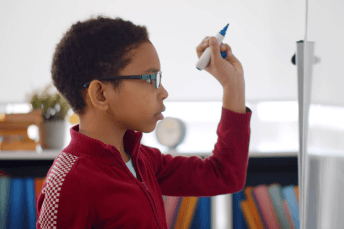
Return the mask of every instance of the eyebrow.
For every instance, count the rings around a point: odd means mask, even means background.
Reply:
[[[152,67],[144,71],[144,73],[149,73],[153,72],[154,73],[159,71],[161,71],[157,69]]]

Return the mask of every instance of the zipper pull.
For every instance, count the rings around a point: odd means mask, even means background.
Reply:
[[[150,191],[144,182],[142,182],[142,183],[148,192],[150,192]]]

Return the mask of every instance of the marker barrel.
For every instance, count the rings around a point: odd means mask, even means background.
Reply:
[[[211,57],[211,47],[209,46],[203,53],[202,55],[196,64],[196,68],[200,70],[203,70],[209,64]],[[224,36],[219,33],[217,33],[216,36],[215,36],[219,45],[220,46],[224,38]]]

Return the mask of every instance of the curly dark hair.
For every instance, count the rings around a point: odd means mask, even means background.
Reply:
[[[147,42],[151,43],[149,39],[149,35],[146,26],[139,26],[134,24],[130,21],[125,21],[118,17],[114,19],[100,15],[95,18],[93,17],[82,22],[79,21],[72,25],[68,31],[63,36],[60,42],[56,45],[55,52],[53,56],[51,71],[54,85],[62,96],[66,99],[72,109],[79,117],[85,114],[86,110],[86,104],[85,100],[86,90],[83,86],[85,83],[90,82],[94,79],[111,75],[116,75],[131,62],[131,56],[128,56],[128,52],[139,47],[142,43]],[[122,79],[107,81],[103,83],[112,83],[114,90],[121,90]]]

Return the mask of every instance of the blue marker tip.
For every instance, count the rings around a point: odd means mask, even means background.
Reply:
[[[221,35],[225,36],[227,29],[229,25],[229,23],[225,26],[227,27],[223,27],[225,28],[221,31],[220,32]]]

